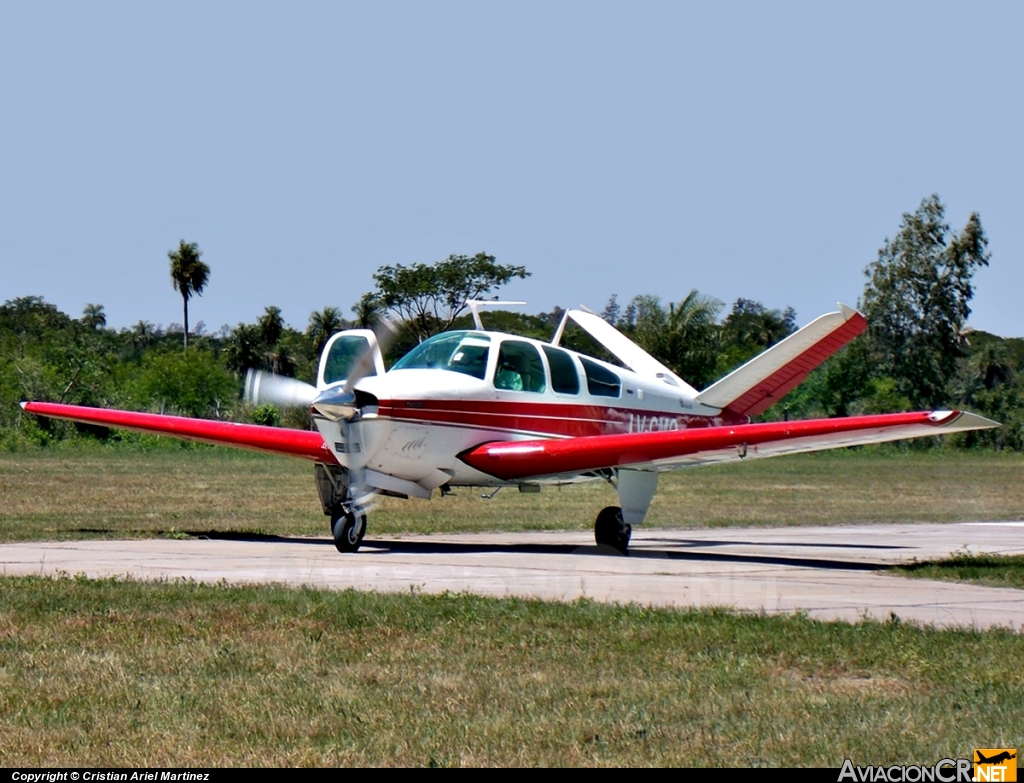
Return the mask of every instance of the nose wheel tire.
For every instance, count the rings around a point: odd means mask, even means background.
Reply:
[[[627,553],[628,546],[631,535],[631,526],[623,522],[621,507],[607,507],[598,514],[595,524],[595,541],[600,546],[609,546],[623,554]]]
[[[357,510],[341,514],[332,519],[332,533],[335,545],[339,552],[347,553],[357,551],[362,543],[366,528],[366,516],[365,512]]]

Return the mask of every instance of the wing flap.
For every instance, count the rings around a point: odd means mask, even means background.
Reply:
[[[21,407],[28,412],[42,416],[78,422],[139,431],[208,443],[297,457],[324,463],[336,463],[336,460],[318,432],[211,420],[41,402],[22,402]]]
[[[461,460],[477,470],[504,480],[512,480],[574,474],[611,468],[676,467],[814,451],[1001,426],[978,415],[956,411],[936,411],[738,425],[662,432],[593,436],[562,440],[535,440],[486,443],[458,455]]]

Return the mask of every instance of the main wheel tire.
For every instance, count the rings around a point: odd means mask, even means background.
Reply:
[[[607,507],[598,514],[595,524],[595,541],[600,546],[609,546],[626,555],[631,534],[631,526],[623,523],[621,507]]]
[[[366,513],[361,511],[354,511],[341,514],[332,520],[332,533],[335,545],[339,552],[347,553],[357,551],[362,543],[366,528]]]

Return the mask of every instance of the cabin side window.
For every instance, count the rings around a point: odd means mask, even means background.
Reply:
[[[564,351],[548,346],[543,346],[543,350],[547,358],[551,373],[551,384],[554,392],[562,394],[578,394],[580,390],[579,377],[576,367],[571,356]]]
[[[539,352],[532,344],[513,340],[505,340],[500,346],[494,380],[494,384],[497,389],[539,393],[544,392],[547,386],[544,368]]]
[[[614,372],[584,357],[580,357],[586,376],[589,395],[595,396],[619,398],[621,391],[621,380]]]

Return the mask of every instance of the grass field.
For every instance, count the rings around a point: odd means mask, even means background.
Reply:
[[[1024,639],[1007,632],[935,631],[895,623],[825,624],[800,617],[755,617],[716,612],[484,599],[471,596],[387,595],[264,587],[0,577],[0,765],[539,765],[838,766],[846,756],[861,764],[924,763],[971,753],[971,747],[1017,747],[1024,718]],[[307,463],[241,452],[195,448],[146,451],[96,449],[0,454],[0,540],[181,535],[218,531],[327,535]],[[768,460],[664,475],[648,523],[661,526],[771,525],[1024,518],[1024,457],[952,452],[891,454],[863,451]],[[384,500],[371,518],[371,536],[408,532],[589,528],[598,509],[616,502],[612,488],[594,483],[522,495],[506,488],[490,501],[469,490],[428,502]]]
[[[559,604],[462,596],[392,595],[170,583],[131,583],[75,579],[1,578],[0,591],[0,766],[100,765],[613,765],[839,766],[845,756],[860,764],[933,763],[941,757],[967,756],[973,747],[1018,747],[1024,718],[1024,643],[1010,632],[932,631],[893,623],[829,624],[793,617],[738,617],[722,612],[677,612],[588,603]]]
[[[919,563],[900,567],[898,572],[919,578],[969,582],[992,586],[1024,589],[1024,556],[1003,556],[988,554],[959,554],[943,560]]]
[[[144,451],[93,448],[62,451],[32,451],[0,454],[0,541],[91,537],[125,537],[228,531],[289,535],[327,535],[327,527],[313,485],[311,465],[303,461],[213,448],[167,449]],[[682,527],[1024,519],[1024,455],[962,452],[875,453],[862,451],[796,456],[663,474],[647,525]],[[384,499],[370,518],[370,535],[484,530],[587,529],[602,506],[618,504],[613,489],[604,483],[546,488],[539,494],[522,494],[506,488],[491,500],[481,500],[479,491],[461,489],[453,496],[425,501]]]

